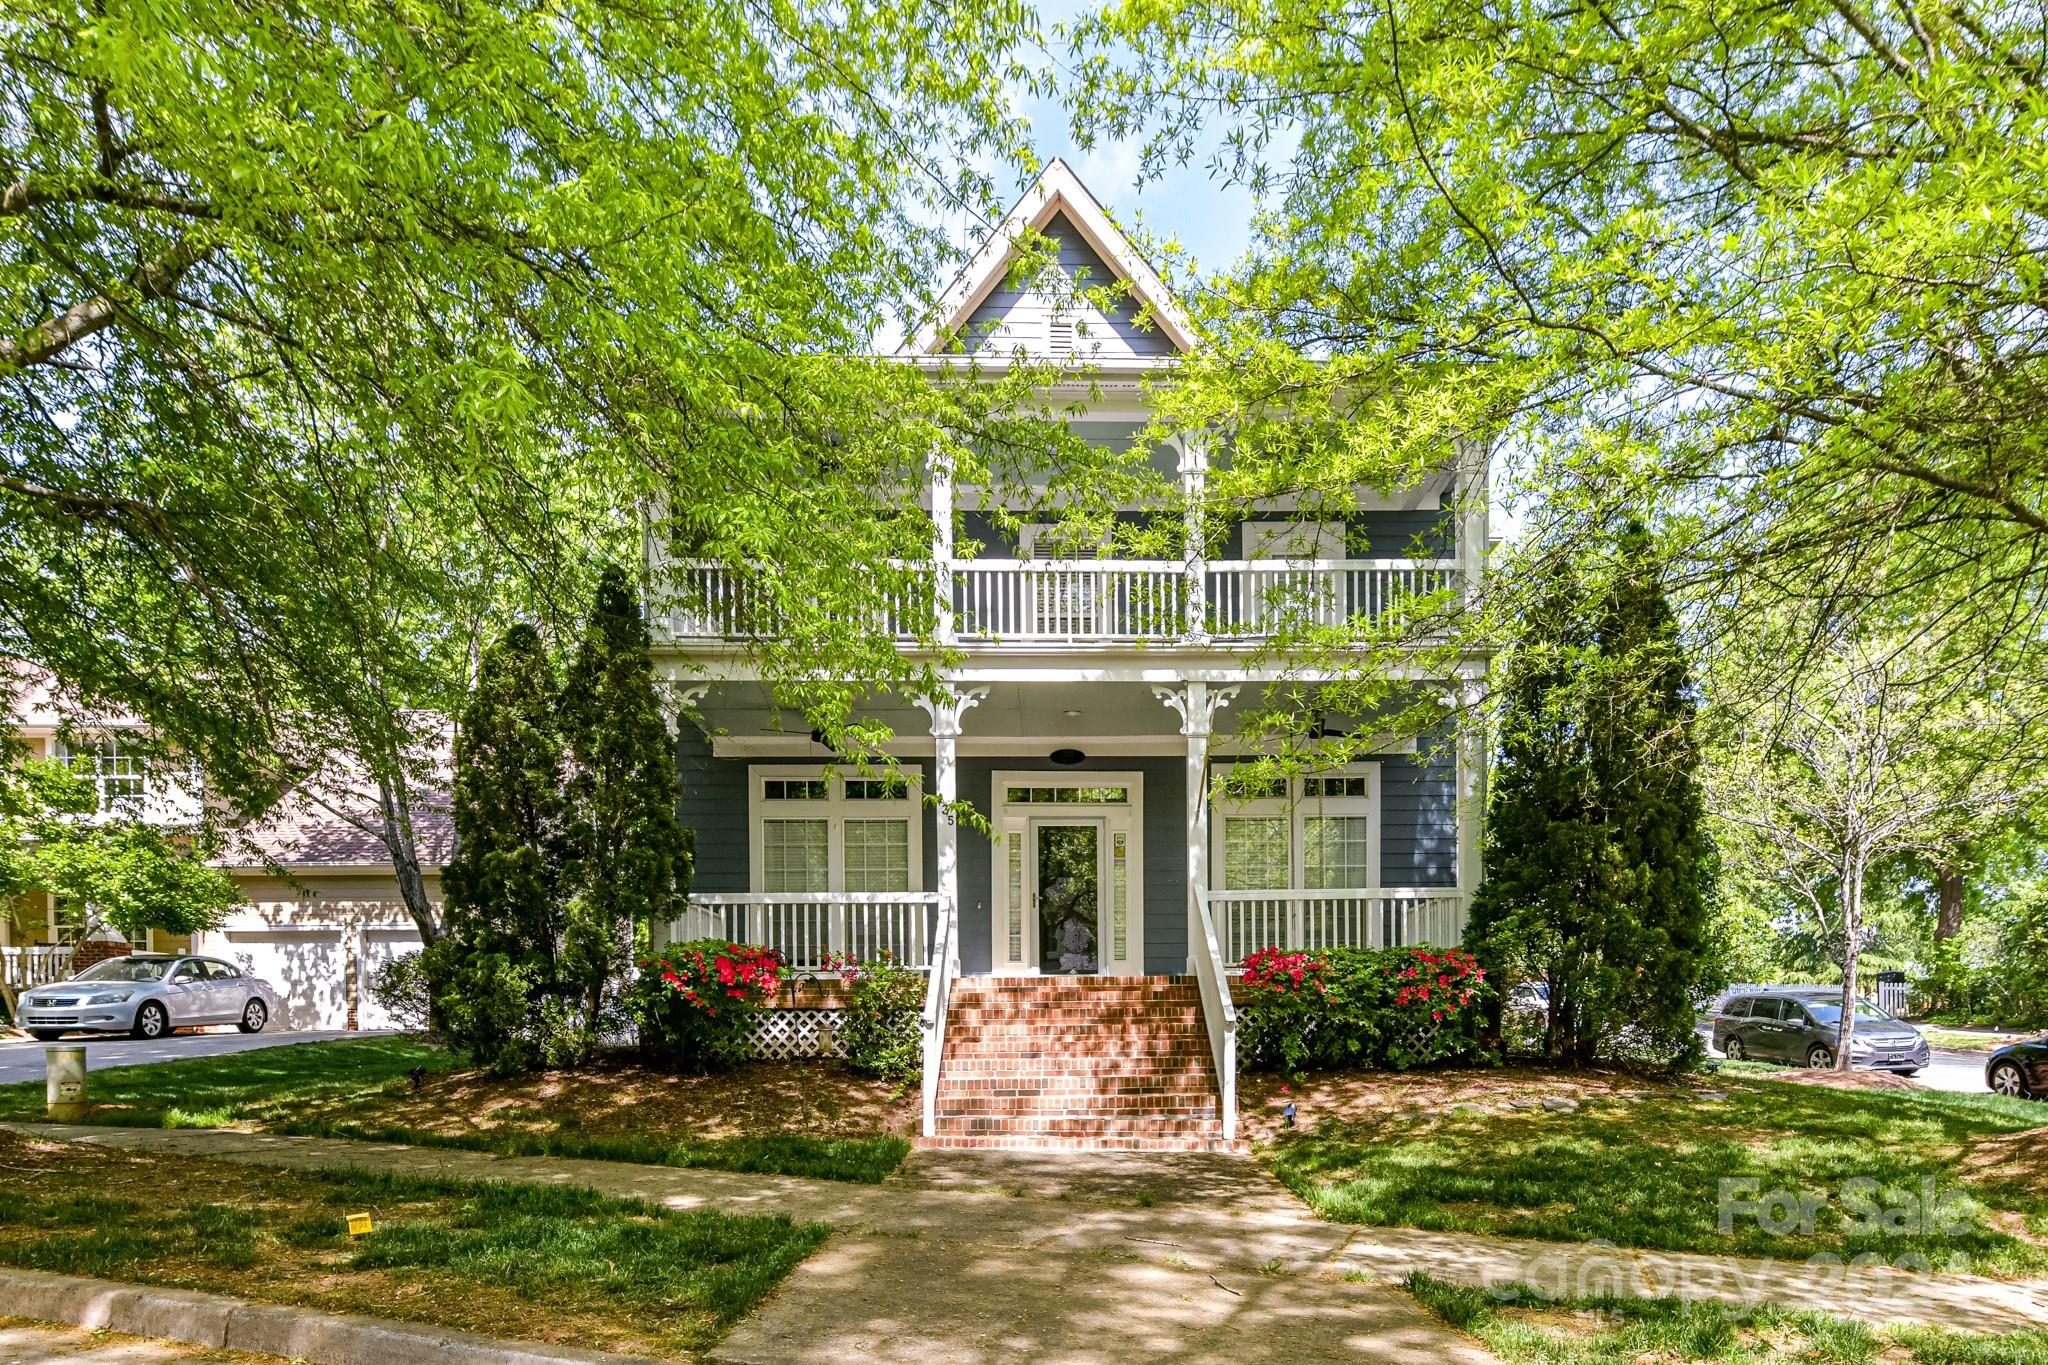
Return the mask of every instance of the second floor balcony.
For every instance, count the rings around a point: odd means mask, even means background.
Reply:
[[[969,646],[1131,644],[1244,644],[1347,626],[1387,634],[1431,636],[1431,620],[1456,601],[1464,585],[1458,560],[1409,558],[1208,560],[1191,563],[1161,560],[979,558],[949,561],[887,598],[872,628],[903,640],[937,638]],[[666,570],[672,606],[653,621],[657,639],[669,643],[742,641],[774,633],[772,596],[758,575],[716,562],[682,559]]]

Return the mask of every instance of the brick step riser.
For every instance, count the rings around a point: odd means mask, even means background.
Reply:
[[[951,1003],[958,1007],[977,1007],[1019,1009],[1034,1008],[1106,1008],[1159,1006],[1199,1007],[1203,1000],[1198,992],[1180,990],[1147,992],[1049,992],[963,993],[956,990],[950,996]]]
[[[958,1094],[991,1095],[1074,1094],[1123,1095],[1127,1094],[1172,1095],[1195,1093],[1214,1093],[1216,1086],[1208,1075],[1193,1075],[1178,1077],[1120,1077],[1101,1079],[1064,1076],[1015,1076],[982,1075],[956,1078],[942,1077],[939,1095]]]
[[[1002,1006],[980,1005],[961,1005],[956,1002],[950,1010],[949,1019],[1008,1022],[1031,1022],[1049,1018],[1111,1022],[1175,1021],[1199,1021],[1203,1016],[1199,1005],[1171,1003],[1108,1006],[1086,1005]]]
[[[1221,1137],[1220,1120],[1191,1118],[1151,1120],[1047,1117],[1000,1118],[990,1117],[941,1117],[937,1122],[936,1136],[1019,1138],[1187,1138],[1214,1139]]]
[[[1250,1149],[1244,1142],[1225,1142],[1221,1139],[1148,1139],[1128,1138],[1078,1139],[962,1137],[917,1138],[915,1145],[921,1149],[958,1150],[1060,1151],[1137,1151],[1167,1153],[1242,1153]]]
[[[945,1054],[948,1067],[973,1060],[1003,1061],[1024,1072],[1034,1069],[1029,1063],[1040,1061],[1057,1063],[1062,1070],[1080,1071],[1119,1064],[1171,1069],[1182,1069],[1211,1063],[1206,1043],[1198,1047],[1149,1049],[1139,1052],[1080,1054],[1063,1047],[1021,1043],[999,1044],[982,1043],[973,1047],[949,1046]]]
[[[1215,1095],[1007,1095],[942,1095],[938,1101],[938,1113],[944,1117],[1042,1117],[1127,1119],[1211,1119],[1219,1116]]]

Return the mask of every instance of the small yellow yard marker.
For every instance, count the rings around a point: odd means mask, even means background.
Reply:
[[[373,1230],[372,1214],[366,1212],[346,1214],[348,1236],[352,1238],[368,1234]]]

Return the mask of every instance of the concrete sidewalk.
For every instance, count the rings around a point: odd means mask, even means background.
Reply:
[[[678,1208],[777,1213],[833,1225],[836,1235],[715,1353],[725,1360],[992,1360],[1023,1355],[1074,1361],[1125,1359],[1488,1359],[1470,1340],[1451,1332],[1392,1285],[1416,1269],[1484,1288],[1526,1283],[1548,1293],[1677,1295],[1740,1304],[1768,1301],[1880,1322],[1924,1322],[1979,1332],[2012,1330],[2048,1321],[2048,1284],[1657,1252],[1323,1223],[1247,1157],[1199,1155],[918,1151],[890,1181],[873,1186],[595,1161],[531,1158],[215,1130],[157,1130],[21,1124],[18,1130],[123,1149],[307,1169],[354,1167],[447,1177],[575,1184]]]

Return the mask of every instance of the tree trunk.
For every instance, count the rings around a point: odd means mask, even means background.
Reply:
[[[1938,901],[1938,915],[1934,936],[1937,941],[1953,938],[1960,933],[1963,924],[1965,883],[1963,872],[1956,866],[1946,861],[1936,867],[1936,885]]]
[[[1838,1025],[1834,1062],[1834,1070],[1850,1071],[1858,990],[1858,960],[1860,945],[1860,914],[1863,891],[1864,867],[1861,858],[1847,858],[1843,863],[1839,891],[1843,937],[1841,1016]]]
[[[428,897],[415,841],[409,802],[393,777],[380,775],[378,794],[384,842],[391,857],[400,897],[417,928],[423,944],[432,945],[441,935],[438,913]]]

